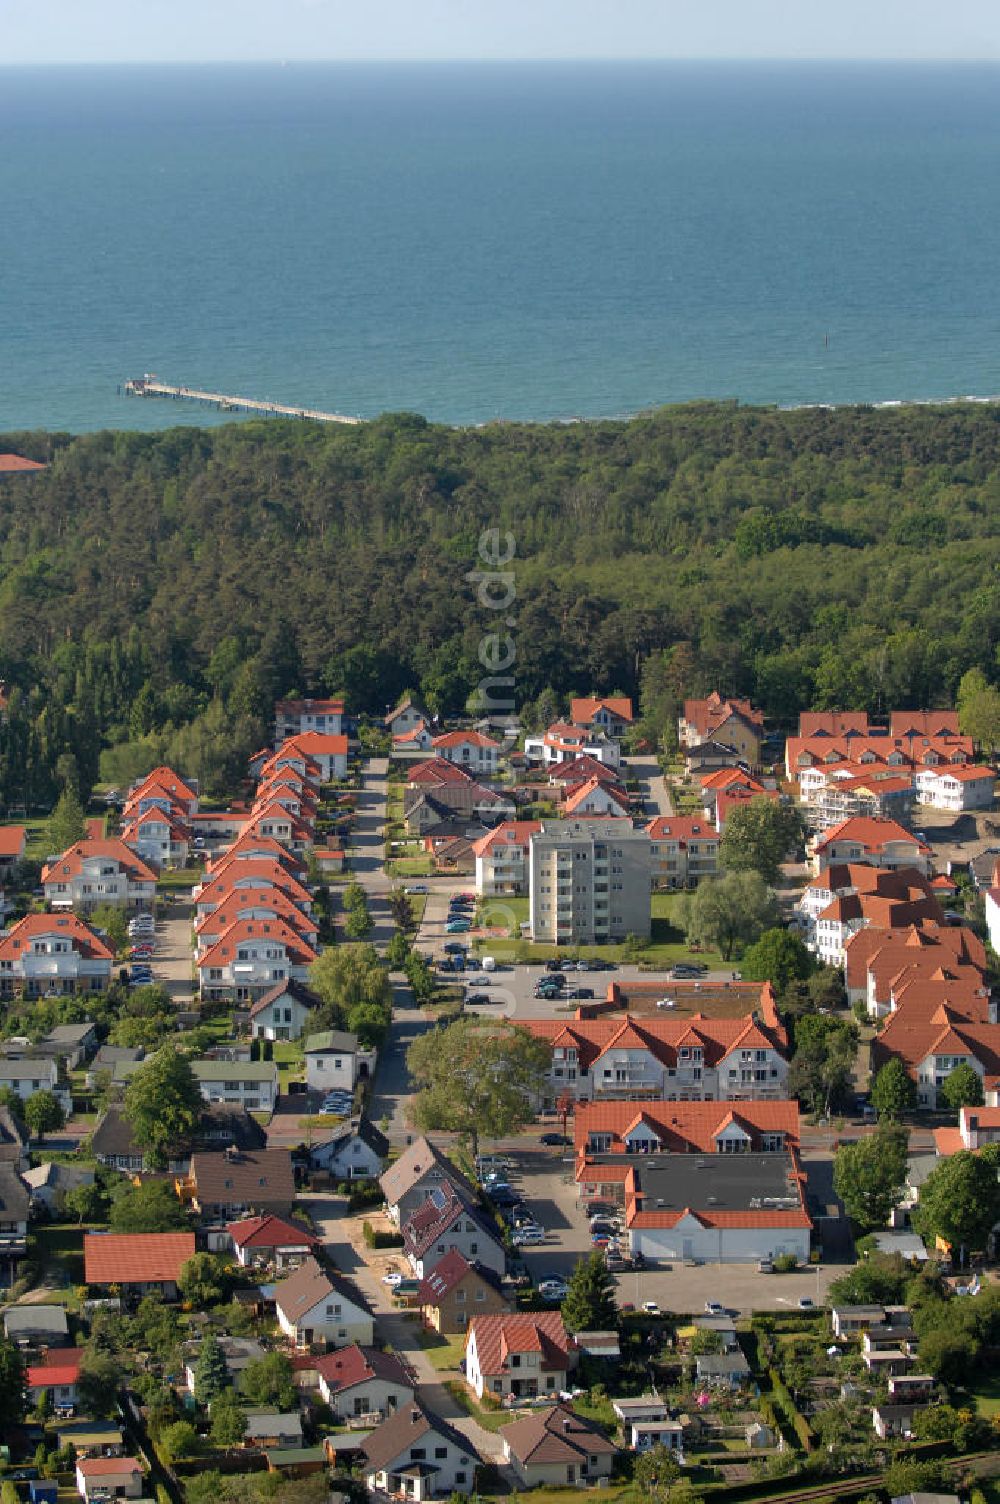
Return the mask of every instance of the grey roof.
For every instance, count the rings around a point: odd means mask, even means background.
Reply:
[[[266,1146],[266,1132],[244,1108],[234,1104],[212,1103],[203,1105],[194,1144],[216,1147],[232,1145],[246,1151]],[[119,1105],[111,1105],[93,1132],[91,1143],[94,1154],[100,1158],[141,1157],[141,1151],[134,1141],[132,1130]],[[188,1146],[177,1143],[178,1157],[182,1157]]]
[[[356,1137],[366,1144],[378,1158],[384,1160],[388,1155],[390,1146],[387,1138],[365,1116],[358,1119],[346,1119],[330,1131],[325,1133],[322,1139],[313,1143],[312,1148],[313,1153],[327,1146],[349,1142]]]
[[[28,1141],[27,1135],[6,1105],[0,1105],[0,1161],[19,1163]]]
[[[632,1166],[642,1198],[641,1209],[644,1213],[691,1211],[708,1211],[801,1212],[804,1226],[807,1220],[791,1155],[786,1152],[727,1154],[666,1153],[635,1156]]]
[[[274,1061],[229,1061],[209,1059],[196,1059],[191,1062],[195,1077],[200,1081],[261,1081],[268,1080],[277,1083],[278,1067]]]
[[[92,1169],[61,1163],[48,1162],[22,1173],[23,1182],[32,1190],[47,1188],[57,1191],[64,1191],[84,1185],[94,1184],[95,1175]]]
[[[90,1064],[91,1071],[96,1071],[103,1068],[112,1069],[118,1062],[141,1062],[145,1056],[144,1046],[124,1047],[103,1044],[97,1051]]]
[[[304,1043],[304,1054],[321,1053],[333,1053],[352,1054],[358,1051],[358,1036],[345,1031],[327,1030],[308,1035]]]
[[[54,1062],[52,1056],[32,1056],[34,1057],[5,1058],[0,1061],[0,1080],[51,1079]]]
[[[293,1325],[331,1293],[339,1294],[341,1298],[368,1314],[372,1312],[359,1289],[331,1270],[322,1268],[315,1258],[307,1257],[294,1273],[276,1287],[275,1298],[276,1304]]]
[[[439,1181],[446,1180],[456,1187],[463,1189],[470,1201],[475,1198],[475,1191],[469,1182],[444,1154],[429,1143],[425,1137],[420,1137],[384,1172],[379,1182],[388,1205],[396,1205],[408,1191],[421,1183],[428,1174],[435,1174]]]
[[[78,1045],[84,1043],[89,1036],[93,1035],[95,1027],[93,1023],[89,1021],[75,1024],[61,1024],[53,1027],[46,1036],[46,1043],[65,1045]]]
[[[252,1439],[274,1435],[283,1437],[288,1436],[302,1437],[302,1419],[299,1411],[285,1413],[274,1410],[247,1410],[246,1416],[247,1424],[245,1433],[248,1439]]]
[[[249,1016],[254,1017],[267,1007],[272,1005],[285,997],[289,997],[309,1010],[322,1006],[322,999],[302,983],[293,978],[276,985],[253,1003],[249,1010]]]
[[[717,1354],[698,1355],[696,1359],[698,1377],[741,1375],[749,1373],[749,1365],[742,1351],[723,1355]]]
[[[31,1335],[65,1337],[68,1330],[65,1307],[59,1305],[22,1304],[8,1307],[3,1316],[5,1329],[9,1337],[26,1337]]]
[[[12,1164],[6,1161],[0,1163],[0,1221],[27,1222],[30,1197],[24,1182]]]

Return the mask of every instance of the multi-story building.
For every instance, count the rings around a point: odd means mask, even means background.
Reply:
[[[862,817],[847,818],[818,834],[812,842],[812,862],[814,874],[819,875],[830,865],[836,863],[865,863],[885,868],[910,867],[925,875],[930,869],[930,847],[894,820]]]
[[[318,954],[298,933],[280,919],[244,919],[232,923],[216,942],[195,960],[202,997],[233,997],[238,1001],[252,1001],[273,989],[275,985],[290,979],[308,983],[309,969]]]
[[[280,746],[286,741],[304,732],[317,732],[327,734],[340,735],[343,729],[344,701],[337,699],[304,699],[277,701],[275,705],[275,745]]]
[[[278,1095],[278,1068],[274,1061],[226,1061],[207,1059],[197,1059],[192,1062],[192,1069],[203,1097],[208,1102],[218,1102],[241,1107],[248,1111],[273,1111]]]
[[[723,697],[715,691],[703,700],[686,700],[678,724],[679,741],[682,747],[695,747],[705,742],[716,741],[731,747],[750,765],[759,764],[764,722],[763,713],[746,700],[733,697]]]
[[[735,1018],[613,1017],[517,1020],[519,1025],[550,1044],[553,1061],[546,1077],[544,1103],[552,1105],[568,1092],[576,1101],[627,1099],[632,1101],[781,1100],[788,1099],[788,1037],[775,1012],[773,1000],[763,998],[759,1012]]]
[[[597,728],[585,728],[561,721],[551,724],[543,734],[526,737],[524,747],[525,756],[529,762],[540,762],[547,768],[584,757],[616,770],[622,761],[620,743]]]
[[[861,929],[870,926],[899,931],[928,921],[944,925],[945,917],[928,878],[915,870],[877,868],[864,863],[850,864],[834,863],[808,884],[797,908],[800,924],[806,944],[826,965],[843,965],[849,940]]]
[[[114,951],[86,922],[73,913],[28,914],[0,939],[0,996],[9,997],[21,990],[28,997],[106,991],[111,981]]]
[[[629,729],[634,719],[632,701],[627,697],[587,697],[571,699],[570,721],[575,725],[587,728],[595,728],[612,737],[620,737]]]
[[[591,944],[623,939],[630,934],[648,938],[651,927],[651,860],[649,832],[635,829],[629,820],[612,818],[546,822],[530,838],[529,865],[530,926],[533,940],[558,944]]]
[[[504,822],[472,844],[475,857],[475,886],[477,894],[484,897],[527,895],[529,889],[530,851],[530,837],[541,829],[541,820]]]
[[[478,731],[451,731],[435,736],[431,744],[434,753],[463,768],[480,775],[492,775],[497,772],[501,744]]]
[[[645,827],[650,840],[651,873],[653,884],[672,888],[696,885],[702,878],[716,875],[718,868],[719,833],[706,819],[696,816],[657,816]]]
[[[41,879],[46,901],[52,909],[86,912],[103,904],[133,909],[149,909],[155,897],[156,873],[120,839],[87,839],[76,842],[60,857],[43,867]]]
[[[987,809],[993,806],[995,794],[995,774],[992,768],[975,764],[940,768],[921,768],[915,775],[917,800],[919,804],[957,812],[973,809]]]

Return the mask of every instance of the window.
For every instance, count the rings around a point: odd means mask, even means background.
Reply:
[[[438,1460],[442,1460],[447,1458],[447,1447],[443,1446],[435,1448],[434,1457]]]

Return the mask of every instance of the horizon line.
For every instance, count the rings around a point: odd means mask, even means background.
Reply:
[[[0,61],[0,72],[25,68],[161,67],[260,66],[414,66],[471,65],[481,66],[602,64],[606,65],[717,64],[736,66],[777,65],[801,66],[828,65],[842,66],[895,65],[911,66],[926,65],[997,66],[1000,62],[1000,50],[996,56],[946,55],[800,55],[764,54],[751,56],[699,54],[615,55],[597,54],[528,56],[508,55],[492,57],[475,54],[446,56],[297,56],[170,58],[147,57],[74,59],[70,58],[18,59]]]

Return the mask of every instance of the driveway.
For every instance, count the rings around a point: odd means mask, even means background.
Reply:
[[[383,860],[387,806],[388,758],[371,758],[365,767],[361,789],[358,796],[356,820],[348,849],[350,876],[366,889],[373,926],[368,939],[379,946],[389,943],[394,930],[387,899],[390,884],[385,873]],[[340,939],[344,939],[342,914],[337,917]]]
[[[156,924],[156,946],[152,962],[154,981],[167,989],[176,1004],[191,1003],[197,990],[192,980],[192,925],[194,909],[191,903],[175,902],[167,908],[161,907]]]
[[[627,773],[638,782],[645,814],[649,820],[657,816],[667,816],[675,813],[660,766],[655,757],[651,755],[643,755],[624,759]]]
[[[374,1312],[377,1341],[400,1357],[411,1370],[422,1398],[429,1408],[445,1418],[466,1436],[485,1460],[502,1461],[502,1447],[496,1435],[486,1430],[460,1406],[445,1386],[445,1378],[459,1378],[458,1373],[442,1372],[435,1368],[419,1339],[420,1324],[418,1316],[405,1314],[393,1306],[391,1294],[381,1278],[381,1272],[390,1267],[405,1268],[399,1249],[387,1253],[373,1252],[371,1267],[360,1251],[364,1246],[360,1230],[364,1217],[347,1217],[346,1202],[334,1197],[304,1193],[298,1198],[309,1212],[331,1261],[357,1284]]]
[[[414,1040],[433,1026],[433,1019],[414,1006],[409,988],[403,983],[394,983],[394,1007],[389,1033],[378,1058],[368,1114],[372,1122],[381,1127],[392,1144],[404,1147],[414,1133],[406,1121],[405,1109],[413,1088],[406,1066],[406,1051]]]

